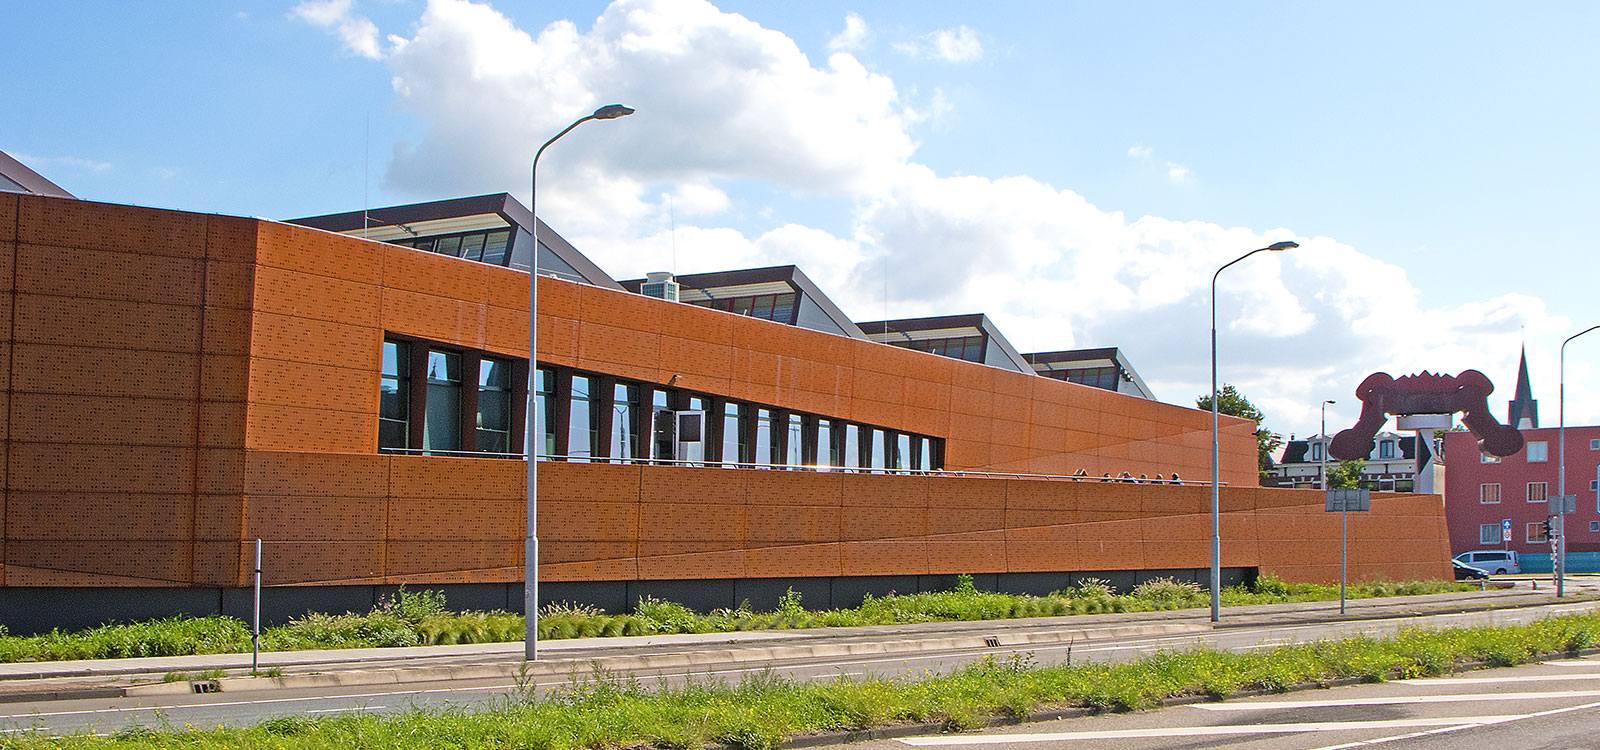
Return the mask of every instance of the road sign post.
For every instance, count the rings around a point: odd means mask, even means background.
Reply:
[[[1509,544],[1512,539],[1512,523],[1511,519],[1503,519],[1501,531],[1502,533],[1502,541],[1507,544],[1507,549],[1509,549]]]
[[[1370,511],[1370,489],[1327,489],[1325,493],[1325,512],[1338,512],[1341,516],[1341,553],[1340,614],[1346,614],[1347,550],[1347,514],[1352,511],[1363,512]]]
[[[1566,549],[1564,529],[1564,521],[1565,515],[1576,513],[1576,495],[1553,495],[1548,497],[1548,513],[1553,518],[1551,543],[1554,563],[1553,568],[1558,599],[1564,595],[1565,553]]]

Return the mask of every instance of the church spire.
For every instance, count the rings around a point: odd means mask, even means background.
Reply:
[[[1514,399],[1508,403],[1508,424],[1519,429],[1538,428],[1537,400],[1532,397],[1530,381],[1524,345],[1522,353]]]

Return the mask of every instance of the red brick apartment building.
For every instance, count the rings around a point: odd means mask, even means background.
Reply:
[[[16,631],[185,612],[245,612],[255,538],[264,539],[268,612],[275,618],[311,609],[362,609],[395,584],[446,589],[454,606],[520,609],[524,522],[523,407],[526,395],[528,289],[525,270],[271,221],[0,192],[0,471],[0,621]],[[1101,482],[1098,475],[1209,477],[1210,414],[1095,387],[586,283],[540,277],[538,355],[546,434],[539,489],[543,592],[548,600],[589,601],[620,611],[646,593],[706,607],[769,603],[791,585],[812,605],[852,604],[864,594],[928,589],[968,572],[989,588],[1045,592],[1092,573],[1125,585],[1159,574],[1203,580],[1209,563],[1210,489],[1204,484]],[[1266,572],[1299,581],[1337,578],[1340,528],[1316,491],[1258,488],[1251,423],[1222,420],[1223,565],[1229,582]],[[1447,531],[1440,497],[1383,493],[1350,522],[1352,577],[1411,579],[1449,576]],[[711,414],[698,466],[649,463],[650,416],[659,405]],[[736,452],[743,464],[835,464],[829,472],[722,467]],[[459,450],[416,450],[448,438]]]
[[[1524,554],[1549,555],[1550,547],[1542,525],[1548,514],[1548,496],[1558,495],[1560,456],[1557,428],[1522,429],[1525,442],[1524,450],[1507,458],[1479,457],[1475,439],[1468,433],[1447,433],[1444,451],[1450,462],[1446,482],[1451,548],[1453,553],[1482,549],[1509,549]],[[1571,553],[1600,553],[1600,505],[1596,496],[1596,481],[1600,466],[1600,426],[1578,426],[1566,428],[1566,494],[1577,495],[1576,514],[1566,516],[1567,549]],[[1502,524],[1509,519],[1513,534],[1510,542],[1502,542]]]

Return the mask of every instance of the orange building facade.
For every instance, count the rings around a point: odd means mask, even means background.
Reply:
[[[0,519],[0,622],[23,630],[42,623],[58,605],[96,596],[123,617],[236,609],[252,579],[255,539],[264,540],[264,575],[281,611],[355,607],[393,585],[455,587],[454,605],[520,608],[526,465],[519,459],[380,453],[380,377],[385,341],[409,341],[517,363],[526,379],[528,290],[525,272],[268,221],[0,193],[1,424],[5,457]],[[541,576],[546,599],[586,600],[621,609],[646,592],[708,606],[730,606],[794,587],[815,603],[852,604],[862,593],[927,588],[962,572],[998,589],[1049,591],[1088,573],[1128,582],[1163,573],[1200,580],[1209,563],[1210,489],[1203,484],[1101,482],[1103,473],[1210,478],[1210,413],[1017,372],[593,286],[540,278],[540,366],[605,382],[627,382],[928,437],[937,442],[943,472],[793,471],[590,461],[540,463]],[[1251,423],[1222,418],[1223,565],[1232,581],[1267,572],[1293,580],[1333,580],[1339,569],[1339,523],[1315,491],[1259,489]],[[1349,523],[1352,578],[1444,578],[1451,572],[1443,507],[1437,495],[1381,494]]]

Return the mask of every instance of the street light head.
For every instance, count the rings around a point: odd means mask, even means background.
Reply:
[[[619,104],[613,104],[604,106],[596,110],[592,116],[595,119],[614,119],[633,114],[636,110]]]
[[[1325,400],[1324,403],[1327,404],[1336,404],[1336,401],[1332,400]]]
[[[1264,249],[1276,252],[1299,247],[1298,243],[1293,241],[1285,241],[1281,242],[1275,243]]]

